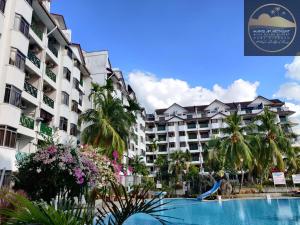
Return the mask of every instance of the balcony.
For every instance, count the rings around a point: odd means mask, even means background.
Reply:
[[[43,40],[43,32],[34,21],[33,23],[32,21],[31,28],[36,35],[41,39],[39,40]]]
[[[56,75],[50,68],[46,67],[46,74],[49,78],[55,82],[56,82]]]
[[[33,130],[34,128],[34,120],[31,118],[27,117],[23,115],[22,115],[20,119],[20,124],[25,127]]]
[[[40,132],[43,134],[50,136],[52,135],[52,128],[47,125],[48,124],[42,123],[41,122],[40,128]]]
[[[50,43],[48,45],[49,50],[57,57],[58,57],[58,51],[54,45]]]
[[[28,52],[28,58],[36,67],[40,68],[41,62],[40,60],[33,52],[29,51]]]
[[[205,124],[201,123],[199,125],[200,128],[208,128],[209,126],[209,124]]]
[[[187,124],[187,128],[190,129],[196,129],[196,124]]]
[[[43,98],[43,102],[47,105],[52,108],[54,108],[54,100],[53,100],[46,95],[44,93]]]
[[[37,98],[38,90],[38,89],[33,86],[29,83],[25,81],[24,86],[24,90],[31,95],[36,98]]]
[[[192,134],[188,135],[188,138],[191,139],[197,139],[197,137],[198,139],[197,134]]]

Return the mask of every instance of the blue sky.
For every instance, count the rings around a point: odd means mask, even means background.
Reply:
[[[207,1],[201,0],[105,0],[52,0],[52,12],[64,15],[68,26],[72,31],[73,41],[80,43],[87,51],[109,49],[111,61],[114,67],[118,67],[126,73],[136,70],[151,72],[159,77],[171,77],[187,81],[192,86],[202,86],[210,88],[217,83],[225,87],[229,85],[235,80],[241,78],[250,82],[259,81],[260,85],[257,92],[270,98],[278,90],[280,85],[286,81],[284,65],[292,61],[293,57],[243,57],[243,0],[234,0],[230,1],[212,0]]]

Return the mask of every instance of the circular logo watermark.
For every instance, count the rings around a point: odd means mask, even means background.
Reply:
[[[297,30],[297,26],[295,18],[293,14],[285,7],[281,5],[277,4],[266,4],[256,9],[251,15],[248,22],[248,32],[250,39],[255,46],[261,50],[267,52],[278,52],[282,51],[290,46],[294,40],[296,35]]]

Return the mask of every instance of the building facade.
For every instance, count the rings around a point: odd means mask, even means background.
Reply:
[[[289,121],[288,117],[294,113],[285,106],[284,102],[277,99],[267,99],[259,95],[254,101],[227,103],[216,100],[208,105],[204,105],[183,107],[177,104],[173,104],[169,108],[163,109],[157,109],[154,114],[147,114],[146,119],[146,164],[153,176],[157,172],[154,163],[158,155],[165,155],[167,159],[170,153],[176,150],[189,151],[192,159],[191,164],[196,165],[199,169],[204,170],[203,152],[207,145],[208,141],[214,137],[223,137],[222,128],[226,128],[225,118],[229,115],[235,112],[242,116],[245,125],[251,122],[255,116],[263,112],[264,107],[268,107],[277,114],[277,122],[283,124],[295,125]],[[154,142],[157,142],[157,150],[152,147]],[[286,131],[291,133],[291,130]]]
[[[50,2],[33,0],[0,0],[0,27],[0,101],[0,168],[6,168],[6,170],[15,170],[15,158],[16,152],[24,152],[28,153],[36,151],[38,143],[47,136],[54,136],[58,142],[76,145],[78,133],[77,123],[79,114],[90,106],[89,102],[84,101],[83,97],[89,89],[91,80],[89,72],[86,67],[82,51],[80,45],[71,43],[71,32],[66,26],[64,19],[61,15],[50,14]]]
[[[72,43],[72,32],[67,27],[63,16],[50,13],[50,0],[0,0],[0,134],[0,171],[4,168],[9,171],[15,171],[16,153],[21,152],[27,153],[36,152],[38,144],[48,136],[52,136],[59,143],[76,146],[80,140],[80,131],[78,127],[78,118],[81,113],[92,107],[89,97],[92,81],[100,84],[105,84],[108,74],[107,68],[111,68],[107,51],[88,53],[82,50],[80,44]],[[129,92],[121,71],[115,70],[114,76],[110,77],[114,82],[116,93],[126,105],[126,98],[135,96],[133,91]],[[142,147],[145,153],[145,143],[139,147],[137,142],[132,148],[136,155]],[[143,130],[136,129],[137,134],[145,139],[145,135]],[[137,118],[144,128],[145,124],[141,113]],[[130,151],[129,155],[134,154]]]

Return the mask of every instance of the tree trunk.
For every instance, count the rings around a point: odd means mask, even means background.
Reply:
[[[241,182],[240,183],[239,194],[241,191],[244,179],[244,171],[242,170]]]

